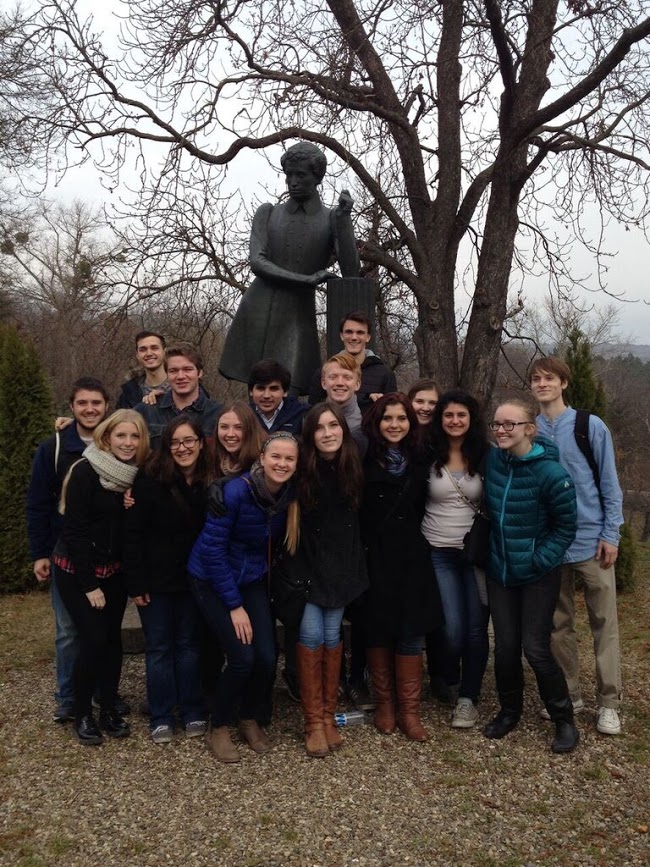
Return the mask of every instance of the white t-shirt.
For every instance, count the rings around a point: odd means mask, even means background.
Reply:
[[[421,530],[430,545],[434,547],[463,548],[463,539],[474,521],[475,512],[470,505],[463,500],[445,470],[441,469],[441,476],[437,475],[436,469],[432,466],[429,477],[426,507]],[[478,508],[481,500],[483,485],[481,477],[478,473],[472,476],[464,472],[452,472],[455,481],[467,499]]]

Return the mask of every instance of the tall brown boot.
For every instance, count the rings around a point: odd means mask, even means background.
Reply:
[[[429,736],[422,725],[419,713],[422,683],[423,665],[422,654],[413,656],[395,654],[395,670],[398,708],[397,721],[398,727],[409,739],[420,742],[428,740]]]
[[[335,724],[334,717],[336,710],[339,686],[343,644],[341,641],[335,648],[324,647],[323,674],[323,688],[324,722],[326,739],[330,750],[337,750],[342,746],[343,740],[338,728]]]
[[[325,733],[324,720],[323,687],[323,663],[324,649],[322,645],[313,650],[299,643],[296,646],[296,656],[301,702],[305,723],[305,744],[307,755],[311,757],[323,757],[329,754],[329,748]]]
[[[395,731],[396,725],[395,706],[394,699],[393,652],[390,648],[376,647],[366,649],[366,656],[370,672],[373,690],[377,704],[374,715],[374,725],[381,734],[391,734]]]

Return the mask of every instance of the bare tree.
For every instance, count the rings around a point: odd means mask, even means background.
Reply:
[[[648,198],[647,109],[650,82],[646,44],[650,26],[646,0],[619,3],[547,0],[444,0],[440,3],[369,0],[256,0],[247,3],[223,0],[130,0],[117,48],[110,49],[77,14],[74,0],[44,0],[32,32],[33,48],[59,94],[60,106],[42,120],[65,137],[68,158],[92,156],[115,179],[134,150],[142,157],[143,179],[161,194],[181,188],[185,174],[201,163],[207,185],[225,168],[242,163],[242,151],[267,149],[298,137],[323,145],[334,157],[335,172],[353,173],[361,190],[358,234],[366,267],[383,269],[406,287],[418,314],[415,336],[421,373],[464,386],[486,399],[492,391],[512,280],[523,267],[542,269],[557,286],[567,285],[566,246],[577,239],[597,256],[602,250],[602,230],[608,219],[645,221]],[[462,365],[459,372],[457,326],[469,307]],[[159,172],[154,165],[162,152],[165,161]]]

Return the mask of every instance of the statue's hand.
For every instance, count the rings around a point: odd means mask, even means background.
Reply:
[[[351,214],[354,202],[348,190],[344,189],[340,194],[338,203],[337,214]]]
[[[316,272],[308,277],[308,284],[314,287],[326,282],[331,279],[335,279],[337,276],[335,273],[327,270],[321,270]]]

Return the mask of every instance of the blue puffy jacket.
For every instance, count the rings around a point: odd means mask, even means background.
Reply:
[[[270,516],[263,505],[256,498],[253,490],[248,481],[250,477],[247,473],[228,482],[224,487],[224,501],[227,511],[223,517],[218,518],[208,515],[206,522],[191,551],[188,563],[188,572],[196,579],[208,581],[230,611],[243,604],[239,588],[262,580],[268,572],[268,542],[270,533],[272,545],[283,537],[286,529],[286,511]]]
[[[561,564],[565,552],[573,541],[577,528],[575,488],[572,479],[559,463],[559,451],[553,442],[543,437],[536,437],[531,452],[520,458],[497,448],[490,449],[487,459],[485,477],[485,495],[491,519],[490,554],[487,573],[490,578],[506,586],[517,585],[536,580]]]

